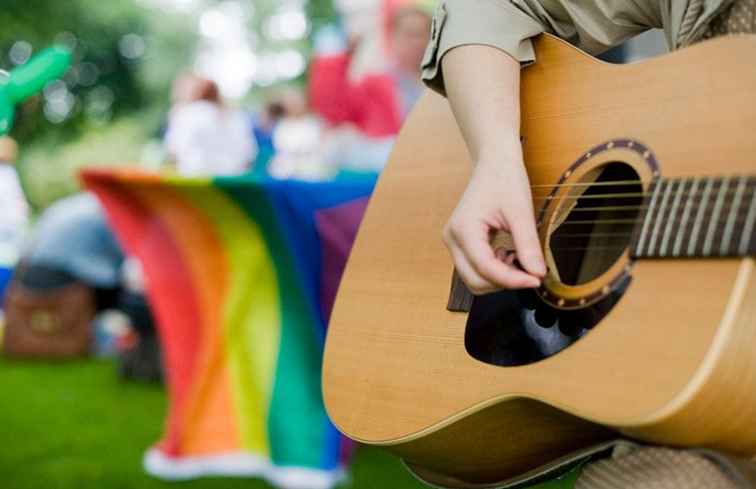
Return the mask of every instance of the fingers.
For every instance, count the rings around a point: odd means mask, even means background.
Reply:
[[[471,264],[456,242],[447,242],[447,247],[451,253],[455,268],[460,277],[471,292],[476,295],[481,295],[496,291],[501,288],[482,277]]]
[[[517,213],[515,218],[507,220],[514,242],[518,260],[524,269],[532,275],[542,278],[546,275],[546,268],[534,219],[532,217],[532,209],[528,211]]]
[[[488,240],[487,231],[482,227],[475,230],[460,231],[449,227],[444,234],[444,240],[451,253],[458,272],[471,291],[476,294],[482,294],[501,289],[516,289],[537,287],[541,284],[539,278],[529,274],[515,267],[512,258],[508,263],[497,258]]]
[[[487,230],[482,229],[476,234],[469,233],[462,237],[460,244],[469,261],[478,274],[493,284],[509,289],[530,288],[540,286],[540,280],[526,272],[518,269],[512,264],[508,264],[496,257],[488,239],[488,234]]]
[[[498,158],[488,163],[479,162],[467,186],[444,231],[444,240],[451,253],[460,276],[474,293],[484,293],[500,289],[517,289],[538,287],[546,273],[546,269],[534,218],[527,173],[523,164],[502,165]],[[490,239],[494,231],[506,230],[511,236],[515,250],[517,263],[514,256],[497,256]],[[507,188],[506,192],[502,194],[501,188]]]

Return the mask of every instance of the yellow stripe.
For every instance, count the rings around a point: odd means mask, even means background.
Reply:
[[[181,181],[180,191],[195,205],[208,215],[223,243],[229,267],[228,294],[223,313],[226,344],[233,397],[235,403],[242,446],[247,451],[269,457],[270,449],[267,426],[268,412],[275,380],[276,364],[280,340],[280,310],[277,281],[273,259],[269,254],[261,230],[233,201],[220,191],[207,185],[206,181],[198,185]]]

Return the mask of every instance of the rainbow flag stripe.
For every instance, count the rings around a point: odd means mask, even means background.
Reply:
[[[163,439],[145,455],[146,470],[159,477],[177,479],[208,475],[244,475],[265,477],[276,486],[290,488],[330,488],[343,476],[350,443],[337,432],[326,415],[320,389],[321,359],[327,321],[345,261],[374,183],[374,179],[328,183],[313,183],[236,178],[189,180],[132,171],[86,170],[81,175],[86,187],[97,195],[128,254],[138,257],[143,264],[149,299],[159,327],[170,403]]]

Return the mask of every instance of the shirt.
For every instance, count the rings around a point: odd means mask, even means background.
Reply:
[[[25,198],[19,178],[15,168],[11,163],[0,161],[0,268],[12,268],[16,263],[29,223],[29,207]]]
[[[247,115],[240,111],[204,101],[198,101],[176,107],[170,114],[165,141],[166,149],[175,156],[178,172],[183,176],[230,176],[242,174],[249,170],[257,151],[257,147],[253,137],[251,124]]]
[[[94,287],[111,288],[118,287],[121,282],[121,267],[124,257],[122,250],[109,226],[104,212],[95,196],[90,193],[81,193],[61,199],[46,209],[36,222],[34,232],[25,244],[20,259],[29,266],[42,266],[64,271],[86,284]]]
[[[558,36],[590,54],[596,55],[636,35],[653,28],[663,28],[668,46],[673,49],[689,45],[703,36],[710,21],[731,4],[733,0],[442,0],[437,7],[432,24],[431,40],[423,61],[423,79],[429,87],[443,94],[444,86],[440,62],[445,53],[456,47],[464,45],[487,45],[500,49],[525,65],[537,61],[531,38],[545,32]]]

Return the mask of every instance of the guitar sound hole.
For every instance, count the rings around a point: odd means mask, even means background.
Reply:
[[[465,334],[465,346],[468,354],[480,361],[493,365],[509,367],[531,364],[545,359],[565,349],[577,341],[597,325],[619,300],[631,281],[629,277],[603,299],[583,309],[565,311],[557,309],[543,302],[532,290],[514,291],[503,291],[474,298],[467,322]]]
[[[579,340],[601,321],[620,299],[630,282],[630,275],[625,275],[613,284],[608,294],[579,308],[559,308],[546,302],[533,291],[504,291],[474,298],[466,326],[465,345],[468,353],[479,361],[498,366],[519,366],[538,362],[556,354]],[[589,181],[575,185],[571,197],[555,202],[563,216],[549,238],[549,251],[560,282],[569,286],[579,286],[602,276],[620,259],[631,240],[631,235],[643,204],[643,190],[638,173],[628,163],[612,162],[601,166],[589,175]]]
[[[549,246],[561,282],[568,285],[580,285],[596,279],[608,270],[620,257],[630,243],[632,233],[643,202],[642,194],[643,190],[638,174],[631,166],[620,162],[613,162],[603,167],[595,182],[599,185],[589,186],[579,197],[565,203],[574,205],[565,219],[550,236]]]

